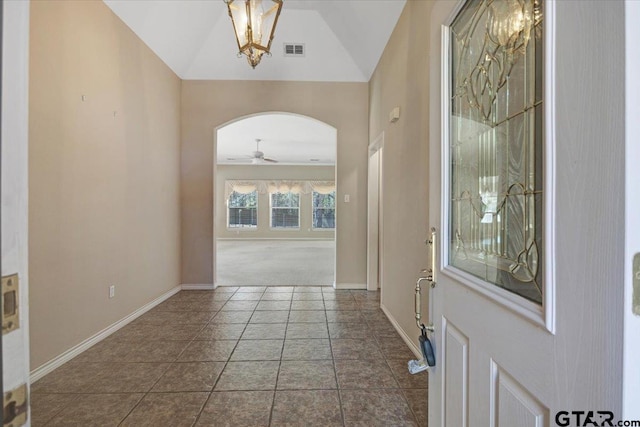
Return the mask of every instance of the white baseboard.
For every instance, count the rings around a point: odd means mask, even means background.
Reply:
[[[123,327],[153,308],[177,293],[181,290],[181,286],[176,286],[164,294],[136,310],[132,313],[85,340],[35,369],[30,372],[30,382],[33,383],[64,364]]]
[[[381,308],[400,336],[405,342],[416,356],[418,359],[422,359],[422,354],[419,348],[413,341],[399,324],[397,321],[387,308],[381,303]]]
[[[180,286],[182,290],[214,290],[216,286],[212,284],[183,284]]]
[[[247,285],[231,284],[219,283],[215,283],[214,285],[214,289],[229,287],[251,286],[265,286],[263,285]]]
[[[237,237],[239,238],[232,237],[227,238],[217,238],[216,241],[264,241],[268,240],[285,241],[334,241],[335,239],[331,237],[324,238],[322,237],[311,237],[307,238],[303,237],[268,237],[264,238],[244,237]],[[284,231],[287,232],[292,232],[290,231]]]
[[[341,290],[365,290],[368,288],[367,287],[366,283],[334,283],[334,289]]]

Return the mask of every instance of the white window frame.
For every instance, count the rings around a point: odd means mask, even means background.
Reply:
[[[301,229],[300,220],[300,193],[291,193],[293,194],[297,194],[298,198],[298,207],[273,207],[273,194],[289,194],[290,192],[285,193],[277,191],[269,193],[269,226],[271,230],[286,231],[298,231]],[[297,227],[273,226],[273,209],[297,209],[298,215]]]
[[[227,230],[230,231],[255,231],[258,229],[259,217],[259,196],[256,188],[253,193],[255,193],[256,197],[256,205],[255,209],[256,213],[256,225],[242,226],[244,225],[235,226],[230,225],[230,198],[237,192],[233,191],[226,200]],[[252,194],[251,192],[247,194]]]
[[[334,211],[334,227],[329,228],[317,227],[315,225],[315,218],[314,213],[315,215],[314,198],[314,194],[322,194],[312,190],[311,195],[311,219],[312,231],[335,231],[335,224],[336,202],[336,190],[333,190],[334,200],[333,213]],[[329,208],[318,208],[324,210]]]

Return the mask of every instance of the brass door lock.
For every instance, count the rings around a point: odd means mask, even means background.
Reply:
[[[9,391],[4,394],[3,405],[3,427],[17,427],[22,426],[26,423],[27,419],[28,406],[27,389],[26,383],[13,390]]]
[[[19,279],[17,274],[2,277],[2,306],[1,304],[2,332],[3,335],[19,328],[19,307],[20,303],[19,296]]]

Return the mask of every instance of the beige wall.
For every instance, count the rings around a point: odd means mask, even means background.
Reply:
[[[334,230],[312,230],[312,196],[309,192],[300,194],[300,230],[286,230],[270,229],[270,202],[268,193],[258,194],[258,223],[255,229],[227,229],[227,223],[228,217],[226,209],[225,190],[225,180],[306,180],[335,181],[335,168],[331,166],[290,166],[262,165],[258,166],[218,165],[216,173],[215,195],[216,207],[215,205],[216,234],[217,238],[250,239],[278,238],[297,239],[334,239]]]
[[[182,152],[181,183],[182,235],[182,284],[213,284],[213,184],[214,130],[221,125],[245,116],[265,112],[288,112],[304,115],[325,122],[337,129],[337,184],[338,192],[336,249],[337,253],[336,284],[366,284],[366,199],[368,124],[368,85],[364,83],[324,83],[268,81],[182,81]],[[343,194],[350,194],[350,202],[345,204]]]
[[[32,369],[39,366],[178,285],[180,281],[179,168],[180,80],[101,1],[37,1],[31,3],[30,62],[29,236]],[[116,298],[108,299],[108,286],[116,285]]]
[[[373,142],[384,130],[382,201],[383,224],[382,303],[403,329],[416,343],[418,333],[413,316],[413,297],[414,285],[421,269],[427,267],[428,251],[424,243],[428,231],[427,188],[428,166],[429,76],[427,49],[429,45],[429,29],[427,25],[432,3],[423,1],[408,1],[369,84],[370,90],[370,137]],[[400,106],[401,118],[395,123],[388,123],[389,112],[396,106]],[[423,316],[428,319],[426,300],[423,304]]]

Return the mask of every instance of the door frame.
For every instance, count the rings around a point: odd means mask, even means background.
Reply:
[[[0,70],[2,70],[3,60],[3,34],[4,28],[3,24],[4,10],[4,0],[0,0]],[[2,334],[0,334],[0,395],[4,396],[3,375],[4,370],[3,355]],[[3,144],[2,137],[2,101],[0,103],[0,160],[2,151]],[[3,88],[4,84],[2,79],[0,76],[0,101],[2,100]],[[0,420],[4,420],[4,405],[0,405]],[[1,291],[0,293],[0,307],[4,304]],[[2,184],[1,173],[1,160],[0,163],[0,189]],[[0,256],[0,271],[2,271],[2,262]],[[0,207],[0,223],[2,216],[2,210]],[[1,230],[0,232],[0,238],[1,236]]]
[[[217,216],[216,212],[217,208],[216,188],[217,176],[217,145],[218,131],[223,128],[233,123],[253,117],[267,115],[287,115],[299,117],[318,122],[335,129],[335,138],[336,158],[334,166],[334,177],[336,198],[335,215],[334,243],[335,247],[334,254],[334,276],[333,287],[336,288],[339,257],[338,256],[338,232],[339,228],[338,215],[338,158],[337,153],[338,137],[338,129],[328,123],[311,116],[304,114],[286,111],[277,111],[273,110],[239,116],[220,125],[214,126],[212,142],[213,146],[212,166],[212,201],[211,205],[212,213],[212,237],[213,241],[212,248],[212,284],[182,286],[182,289],[215,289],[226,284],[219,284],[217,280],[217,238],[218,232],[216,224],[217,220]]]
[[[640,19],[640,3],[635,0],[625,0],[625,38],[627,42],[625,48],[625,140],[626,151],[625,184],[625,265],[624,324],[623,377],[623,419],[629,420],[640,419],[640,407],[636,404],[640,398],[640,367],[637,363],[637,358],[640,353],[640,315],[633,315],[633,276],[640,273],[633,271],[633,257],[635,253],[640,253],[640,218],[638,214],[640,210],[640,189],[637,184],[640,180],[640,168],[635,164],[640,158],[640,145],[637,140],[640,135],[640,123],[636,120],[640,115],[640,83],[637,79],[640,75],[640,52],[634,44],[627,41],[640,39],[640,27],[636,24]],[[640,289],[636,289],[635,293],[640,293]]]
[[[384,131],[371,142],[368,148],[368,191],[367,238],[367,291],[376,291],[383,288],[382,282],[383,254],[383,211],[382,207],[383,191],[382,178],[383,166]],[[374,200],[371,195],[376,195]]]

